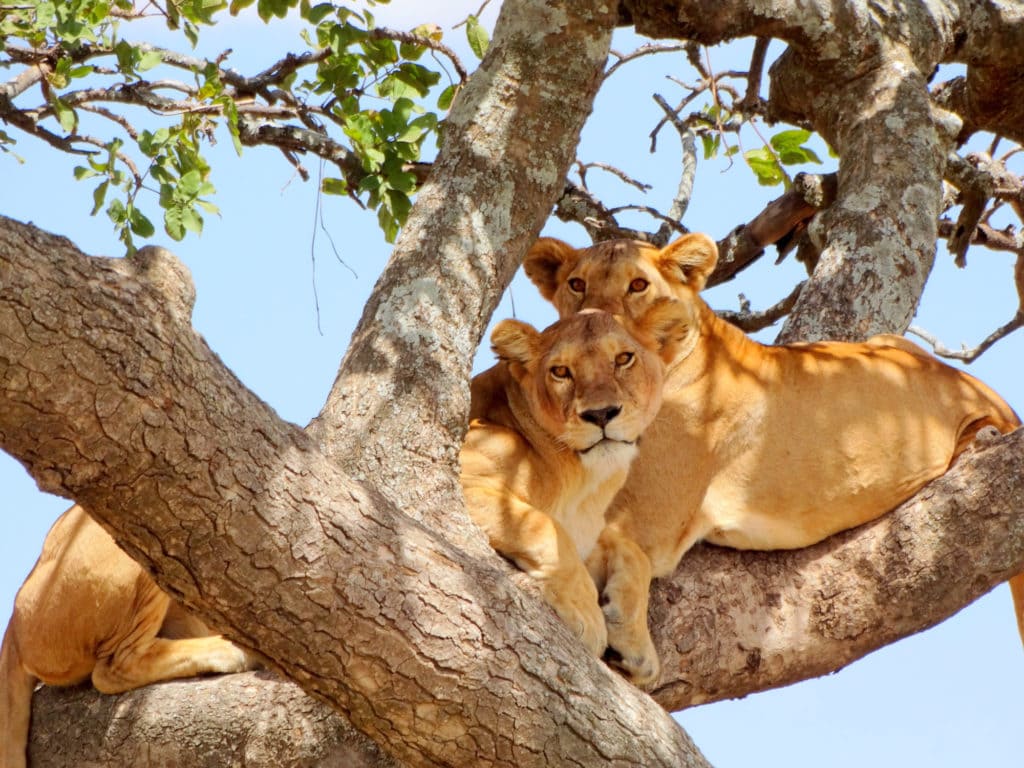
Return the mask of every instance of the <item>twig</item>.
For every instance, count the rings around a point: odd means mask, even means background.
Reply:
[[[91,104],[82,104],[78,108],[99,115],[119,125],[132,139],[137,141],[138,137],[138,133],[132,124],[126,117],[117,114],[107,109]]]
[[[1018,329],[1024,326],[1024,312],[1018,310],[1015,316],[1009,321],[993,332],[977,346],[969,349],[963,344],[960,350],[949,349],[932,334],[917,326],[911,326],[907,331],[922,339],[932,347],[934,354],[943,358],[959,360],[965,362],[972,362],[998,341]]]
[[[380,27],[369,31],[370,37],[377,39],[389,39],[410,44],[426,47],[443,54],[449,59],[463,83],[468,79],[468,73],[455,52],[447,46],[430,38],[412,33]],[[486,1],[481,9],[487,5]]]
[[[998,230],[985,223],[979,223],[970,234],[970,244],[981,245],[993,250],[1020,253],[1024,248],[1024,236],[1012,227],[1008,227],[1003,230]],[[942,238],[952,238],[959,229],[959,223],[955,224],[949,218],[941,218],[938,223],[938,235]]]
[[[616,60],[605,72],[602,79],[607,80],[616,71],[624,65],[641,57],[663,53],[678,52],[685,50],[685,44],[656,44],[652,43],[643,45],[631,52],[626,54],[622,54],[614,50],[610,51],[611,55],[616,57]]]
[[[605,163],[598,162],[584,163],[577,161],[576,164],[585,188],[586,186],[585,179],[586,171],[591,168],[595,168],[612,174],[628,185],[632,186],[642,192],[646,192],[653,188],[651,186],[629,176],[623,171],[615,167]]]
[[[766,55],[770,38],[758,37],[755,42],[747,75],[747,89],[743,98],[737,106],[742,112],[762,112],[764,102],[760,96],[760,89]]]
[[[665,113],[666,117],[673,125],[679,134],[682,147],[681,170],[676,192],[667,216],[668,221],[662,224],[655,236],[655,242],[667,244],[673,228],[669,222],[681,222],[692,198],[697,161],[695,135],[692,129],[680,120],[676,113],[660,95],[655,94],[654,99]]]
[[[685,234],[688,230],[676,219],[672,218],[649,206],[635,205],[622,205],[608,210],[613,215],[625,211],[636,211],[645,213],[655,219],[667,224],[673,230],[681,234]],[[657,242],[656,236],[648,235],[643,239],[653,242]]]
[[[754,312],[749,310],[749,303],[741,296],[741,310],[737,312],[728,310],[717,310],[715,314],[748,333],[755,332],[772,325],[790,313],[795,305],[807,281],[800,281],[787,296],[773,306],[761,311]]]

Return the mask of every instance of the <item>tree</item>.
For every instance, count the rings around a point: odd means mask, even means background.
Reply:
[[[212,623],[265,654],[273,667],[340,712],[399,764],[468,764],[477,758],[515,765],[564,761],[702,764],[690,741],[650,700],[580,654],[565,631],[490,553],[459,509],[454,462],[466,415],[469,362],[501,293],[549,211],[585,222],[596,238],[626,230],[583,184],[564,185],[578,135],[600,81],[613,25],[627,22],[645,34],[688,41],[688,49],[748,35],[782,40],[789,46],[772,67],[768,100],[759,98],[765,44],[755,45],[746,94],[727,107],[721,94],[696,118],[668,109],[682,140],[720,141],[748,114],[816,129],[841,157],[838,178],[813,199],[808,177],[724,244],[719,280],[736,273],[768,244],[804,231],[798,254],[814,271],[788,311],[784,338],[854,337],[906,328],[926,282],[940,234],[944,177],[959,189],[961,213],[948,232],[961,259],[972,240],[1021,248],[1015,237],[988,225],[991,198],[1020,210],[1021,181],[995,159],[959,157],[956,142],[979,130],[1020,141],[1005,74],[1019,69],[1021,20],[1010,9],[980,4],[866,10],[860,5],[771,3],[752,13],[747,3],[625,3],[617,10],[596,3],[507,0],[487,56],[453,103],[440,150],[365,311],[321,415],[303,431],[282,421],[241,385],[191,330],[192,284],[175,259],[160,249],[143,250],[127,261],[87,259],[68,243],[5,218],[0,225],[1,446],[24,463],[43,488],[80,500],[172,592]],[[657,587],[652,615],[666,670],[654,698],[668,708],[759,690],[834,669],[877,646],[934,623],[1024,566],[1019,435],[988,444],[893,515],[809,550],[777,556],[700,550],[676,577]],[[764,174],[783,173],[791,134],[747,159]],[[928,77],[945,61],[966,61],[968,74],[929,92]],[[145,236],[140,218],[114,210],[122,235]],[[768,613],[778,630],[769,644],[752,628]],[[705,91],[726,93],[715,73],[705,70]],[[688,194],[683,183],[670,219],[681,219]],[[164,182],[179,189],[189,170],[180,167]],[[10,92],[0,109],[19,128],[16,114]],[[239,681],[208,684],[215,697]],[[720,598],[727,580],[733,605]],[[667,238],[670,227],[645,236]]]

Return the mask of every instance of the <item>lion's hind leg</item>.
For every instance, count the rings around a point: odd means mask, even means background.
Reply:
[[[0,768],[26,768],[26,754],[30,722],[31,702],[36,680],[22,665],[15,640],[12,620],[8,626],[0,653]]]
[[[209,674],[218,674],[238,672],[253,668],[252,660],[242,649],[220,636],[176,640],[154,637],[141,641],[128,648],[119,648],[114,654],[99,661],[93,671],[91,680],[98,691],[110,694],[122,692],[160,681]]]
[[[91,677],[96,690],[110,694],[122,692],[160,681],[201,675],[239,672],[256,667],[254,659],[242,649],[218,635],[180,638],[157,637],[169,613],[173,614],[176,607],[169,596],[147,577],[142,577],[138,585],[137,610],[130,618],[130,627],[101,645]],[[195,626],[205,629],[204,625],[196,621]]]

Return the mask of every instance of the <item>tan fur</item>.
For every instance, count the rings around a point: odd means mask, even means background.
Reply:
[[[64,513],[49,531],[40,557],[17,596],[0,655],[0,768],[25,768],[32,691],[37,682],[65,687],[89,680],[103,693],[117,693],[158,681],[204,674],[242,671],[255,667],[255,660],[237,646],[211,633],[201,621],[189,615],[153,582],[150,578],[81,507],[74,506]]]
[[[647,432],[624,489],[611,507],[592,572],[609,583],[629,582],[629,601],[604,598],[610,648],[620,656],[619,667],[638,684],[651,684],[658,676],[657,658],[646,627],[648,579],[672,573],[683,554],[699,539],[734,548],[766,550],[803,547],[882,515],[948,469],[981,428],[990,425],[1005,433],[1021,423],[1006,402],[980,381],[941,362],[902,337],[880,336],[863,343],[826,342],[773,347],[759,344],[716,316],[698,295],[718,258],[713,240],[697,233],[683,237],[662,250],[635,241],[614,241],[579,250],[548,237],[537,242],[524,263],[527,273],[563,317],[589,307],[627,315],[641,311],[652,302],[669,295],[692,309],[693,322],[667,372],[661,412]],[[1019,576],[1011,581],[1024,638],[1024,582]]]
[[[682,324],[682,306],[668,300],[654,305],[626,328],[606,312],[585,312],[560,321],[542,332],[512,319],[501,322],[491,336],[501,363],[476,377],[472,384],[471,424],[461,452],[461,480],[469,513],[486,532],[493,547],[537,581],[546,600],[595,656],[606,648],[606,634],[597,591],[583,561],[593,548],[604,523],[604,511],[625,480],[640,434],[653,419],[659,407],[664,365],[659,352],[670,357]]]

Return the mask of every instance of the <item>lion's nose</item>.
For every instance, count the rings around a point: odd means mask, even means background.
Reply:
[[[581,413],[581,418],[585,421],[596,425],[603,428],[621,412],[621,406],[610,406],[605,408],[588,410]]]

